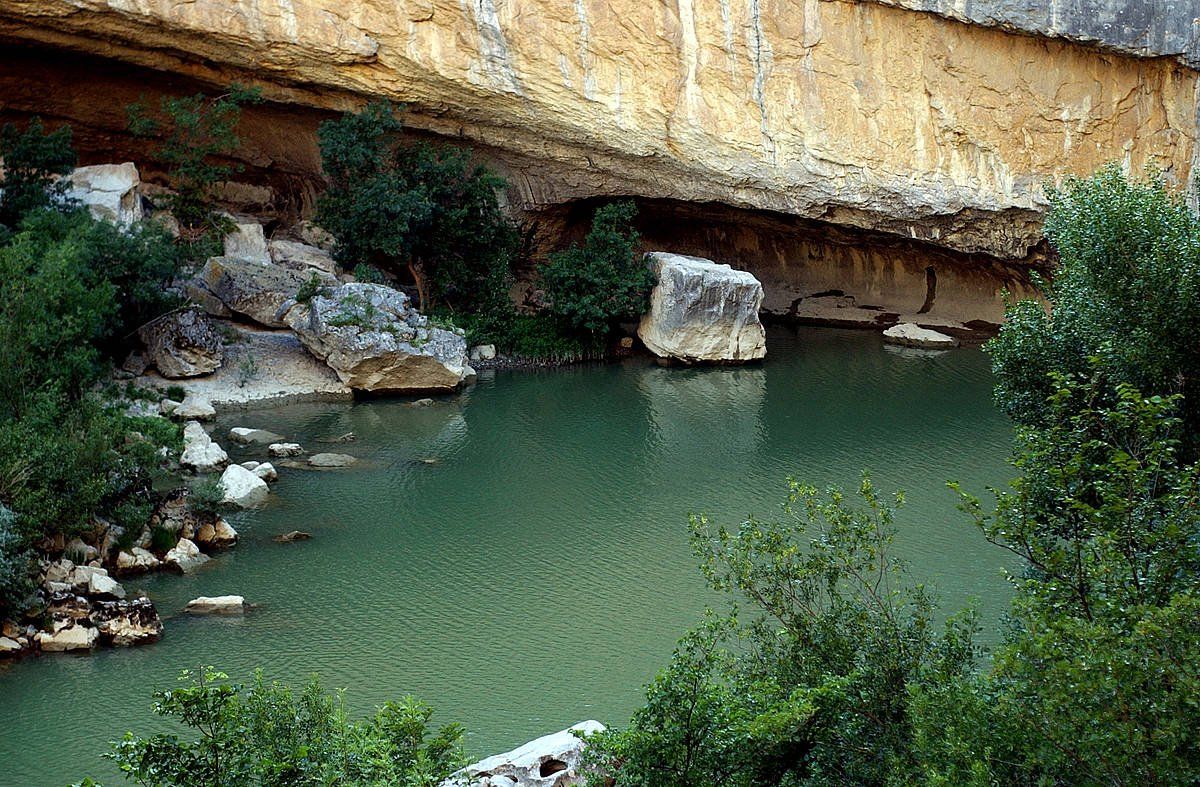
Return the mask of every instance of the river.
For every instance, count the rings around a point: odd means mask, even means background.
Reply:
[[[623,724],[678,637],[716,598],[706,589],[687,546],[687,515],[696,511],[733,526],[750,514],[772,516],[784,498],[787,477],[852,486],[867,467],[882,490],[905,489],[909,503],[899,514],[897,549],[951,610],[976,597],[985,624],[997,621],[1008,601],[1001,551],[986,544],[959,512],[945,482],[955,478],[976,494],[1007,481],[1011,427],[991,404],[991,378],[985,354],[975,348],[934,355],[885,347],[877,334],[829,329],[772,330],[767,361],[758,367],[661,368],[646,359],[547,370],[485,372],[476,386],[423,408],[398,400],[293,405],[224,416],[213,433],[238,461],[261,457],[261,449],[237,450],[222,437],[232,425],[268,428],[316,450],[341,451],[360,457],[359,467],[337,471],[282,470],[269,507],[230,516],[242,542],[194,575],[127,578],[127,590],[145,589],[157,603],[166,631],[157,645],[81,656],[48,656],[0,666],[0,782],[25,785],[63,785],[89,774],[113,785],[122,781],[98,754],[125,731],[169,729],[151,715],[152,690],[171,686],[181,669],[210,663],[243,680],[258,666],[270,676],[298,683],[314,671],[358,713],[408,693],[436,706],[435,722],[462,721],[471,754],[495,753],[586,718]],[[241,594],[258,606],[242,618],[188,618],[179,611],[195,595]],[[313,533],[312,541],[281,545],[271,537],[294,528]],[[348,432],[359,439],[337,446],[318,442]]]

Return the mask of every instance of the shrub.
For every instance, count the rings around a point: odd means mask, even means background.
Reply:
[[[224,94],[212,98],[202,93],[183,97],[164,96],[155,112],[144,98],[126,108],[130,131],[139,136],[161,138],[153,155],[167,165],[170,182],[175,192],[170,198],[170,209],[182,226],[188,229],[202,231],[217,227],[209,206],[213,186],[241,169],[238,165],[218,161],[241,145],[236,132],[244,105],[259,103],[262,99],[259,89],[232,84]]]
[[[552,255],[540,272],[541,280],[553,312],[563,318],[575,329],[597,335],[606,335],[617,321],[639,317],[648,308],[650,293],[656,283],[654,275],[635,252],[639,237],[632,225],[638,211],[631,201],[622,201],[605,206],[596,211],[591,228],[583,243]]]
[[[386,704],[368,719],[352,720],[347,715],[340,695],[325,692],[315,677],[298,693],[276,682],[267,683],[259,672],[249,687],[231,683],[226,675],[208,667],[182,674],[180,688],[156,693],[156,712],[191,728],[199,737],[189,741],[169,732],[140,737],[128,732],[109,755],[128,779],[151,785],[211,787],[353,784],[437,785],[461,765],[461,728],[451,724],[433,732],[428,728],[432,710],[412,698]]]
[[[219,514],[224,505],[225,490],[219,478],[210,476],[191,487],[187,497],[187,503],[190,509],[202,516],[209,517],[214,517]]]
[[[26,609],[35,587],[33,576],[36,565],[33,552],[29,547],[16,526],[16,517],[12,510],[0,504],[0,620],[15,615]]]
[[[322,124],[318,132],[323,166],[330,188],[319,200],[317,222],[337,238],[336,257],[348,266],[369,264],[395,275],[407,270],[418,289],[420,309],[429,310],[443,304],[455,310],[474,311],[498,271],[507,272],[518,240],[514,226],[503,216],[496,194],[507,183],[483,167],[471,167],[468,152],[447,146],[437,147],[424,143],[407,146],[398,145],[393,137],[402,128],[394,107],[386,102],[374,102],[365,109]]]
[[[1069,179],[1061,190],[1051,191],[1045,230],[1059,257],[1052,281],[1042,283],[1051,308],[1029,301],[1012,305],[999,335],[988,347],[997,379],[997,399],[1002,409],[1021,424],[1045,424],[1048,417],[1047,402],[1054,388],[1052,374],[1087,374],[1095,358],[1113,379],[1133,385],[1148,395],[1184,394],[1182,415],[1187,426],[1184,450],[1195,458],[1200,445],[1200,353],[1196,352],[1195,337],[1200,334],[1200,219],[1160,181],[1137,182],[1127,179],[1116,166],[1109,166],[1087,179]]]
[[[46,133],[40,118],[33,117],[23,132],[10,123],[0,127],[0,158],[3,162],[3,173],[0,179],[0,225],[15,228],[26,215],[40,208],[49,207],[62,195],[64,183],[54,183],[54,176],[68,174],[74,167],[77,159],[72,144],[71,128],[65,125],[52,132]],[[0,236],[0,244],[6,240]]]

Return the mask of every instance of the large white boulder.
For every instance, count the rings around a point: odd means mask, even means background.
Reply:
[[[223,473],[220,480],[223,491],[223,502],[243,508],[253,508],[261,506],[267,501],[269,494],[269,488],[266,482],[253,472],[239,465],[230,465]]]
[[[184,434],[184,448],[180,458],[180,464],[201,473],[214,472],[224,467],[229,461],[227,453],[216,443],[212,439],[200,424],[195,421],[190,421],[185,425]]]
[[[604,725],[597,721],[589,720],[577,724],[565,730],[541,737],[507,753],[496,755],[467,766],[442,783],[442,787],[572,787],[585,784],[585,776],[580,770],[580,763],[586,744],[576,733],[585,736],[604,731]]]
[[[144,217],[139,190],[140,178],[137,168],[132,162],[120,164],[103,164],[77,168],[67,177],[66,196],[83,204],[95,218],[109,221],[122,226],[128,226]]]
[[[464,381],[469,371],[466,342],[461,333],[430,326],[426,317],[413,308],[405,294],[382,285],[362,283],[347,283],[315,296],[308,303],[297,303],[286,312],[285,320],[309,350],[327,363],[347,386],[358,390],[385,392],[406,392],[455,389]]]
[[[209,421],[215,419],[216,411],[211,402],[201,396],[189,395],[170,411],[170,416],[178,420],[188,420]]]
[[[883,336],[886,343],[930,349],[946,349],[957,347],[959,343],[957,339],[937,331],[923,328],[914,323],[900,323],[884,331]]]
[[[649,312],[640,321],[638,334],[647,348],[659,356],[689,362],[741,362],[763,358],[766,352],[765,332],[758,316],[764,293],[761,284],[752,274],[704,259],[662,252],[646,254],[647,263],[656,274],[657,283],[652,292]]]

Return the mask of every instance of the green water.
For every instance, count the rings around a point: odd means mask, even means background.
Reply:
[[[242,678],[261,665],[269,676],[295,680],[319,671],[328,687],[345,687],[347,703],[357,712],[410,692],[436,705],[438,720],[465,722],[472,753],[493,753],[588,717],[622,724],[640,699],[640,688],[666,660],[677,637],[713,599],[704,588],[686,544],[686,514],[700,510],[733,525],[750,513],[770,515],[782,500],[787,475],[822,483],[854,484],[862,467],[870,467],[880,488],[905,488],[910,502],[899,518],[899,549],[953,607],[976,595],[986,620],[996,620],[1006,603],[1002,553],[982,542],[956,511],[944,481],[957,478],[974,491],[1006,481],[1010,428],[990,404],[990,377],[983,353],[968,349],[932,357],[886,349],[874,334],[812,329],[770,336],[768,362],[755,368],[663,369],[641,358],[624,364],[488,374],[466,393],[423,408],[398,401],[301,405],[242,414],[218,423],[218,437],[234,424],[270,428],[317,450],[344,451],[363,458],[359,469],[329,472],[283,470],[269,508],[232,516],[242,544],[191,577],[163,576],[125,581],[127,589],[147,589],[166,621],[163,641],[145,648],[33,659],[0,667],[0,782],[25,785],[64,784],[85,774],[119,782],[97,755],[126,729],[154,730],[150,692],[171,685],[180,669],[208,662]],[[178,612],[192,596],[238,593],[260,606],[242,619],[188,618]],[[280,546],[271,537],[294,528],[314,533],[310,542]],[[317,440],[353,430],[360,439],[341,446],[321,446]]]

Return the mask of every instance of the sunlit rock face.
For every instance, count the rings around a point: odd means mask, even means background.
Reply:
[[[0,114],[36,114],[77,124],[84,157],[107,161],[139,152],[125,134],[122,106],[140,96],[241,82],[260,85],[270,102],[247,112],[242,135],[245,176],[270,184],[256,199],[293,218],[309,209],[320,184],[315,132],[318,121],[377,96],[408,104],[407,125],[469,144],[510,180],[509,204],[535,215],[613,194],[752,213],[772,222],[805,222],[806,238],[783,257],[737,257],[763,281],[769,308],[785,308],[826,288],[901,314],[922,309],[928,266],[937,267],[939,309],[963,299],[953,319],[998,319],[998,292],[1038,256],[1045,185],[1115,160],[1138,173],[1153,165],[1180,186],[1191,180],[1197,131],[1194,2],[1148,3],[1137,0],[606,0],[240,0],[74,0],[13,0],[0,5],[0,40],[20,45],[0,53]],[[870,232],[870,246],[854,241],[855,254],[813,258],[825,233]],[[898,262],[892,244],[900,240],[924,244]],[[786,270],[783,292],[768,279]],[[749,245],[783,248],[765,236]],[[709,247],[686,251],[719,260]]]

